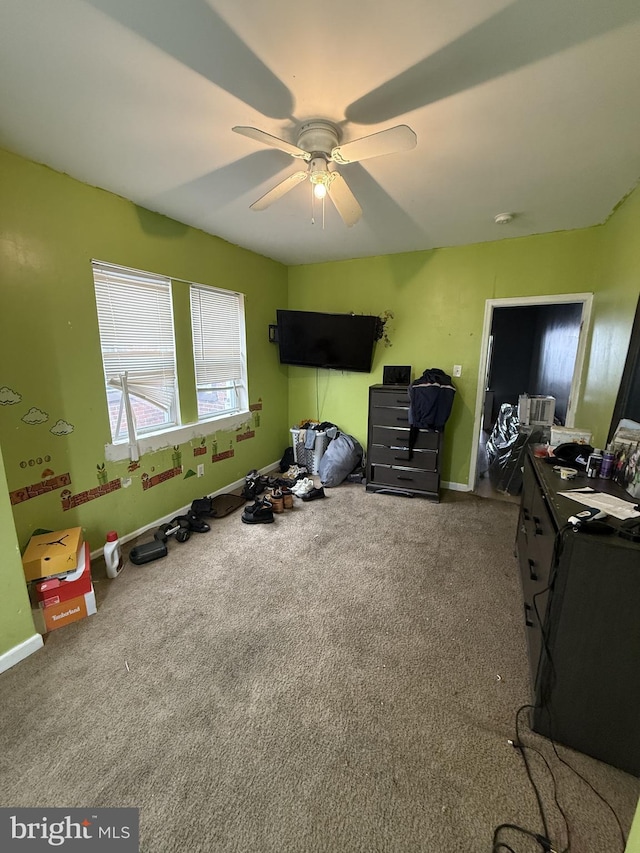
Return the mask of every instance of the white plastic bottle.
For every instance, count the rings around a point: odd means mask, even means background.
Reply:
[[[109,578],[116,578],[122,569],[124,562],[121,553],[118,535],[116,531],[109,531],[106,536],[106,541],[104,547],[104,556],[106,567],[106,571]]]

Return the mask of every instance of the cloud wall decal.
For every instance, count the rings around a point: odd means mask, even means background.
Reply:
[[[59,419],[50,430],[51,433],[55,435],[65,435],[70,433],[74,431],[74,426],[65,421],[61,419]]]
[[[48,414],[39,409],[35,407],[33,407],[20,419],[24,422],[28,424],[39,424],[47,421],[49,417]]]
[[[3,386],[0,390],[0,405],[11,405],[19,403],[22,399],[22,396],[18,393],[6,386]]]

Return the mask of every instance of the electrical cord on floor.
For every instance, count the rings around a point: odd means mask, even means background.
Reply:
[[[503,849],[511,853],[515,853],[512,847],[504,842],[497,842],[494,846],[492,853],[498,853],[499,849]]]
[[[566,766],[588,786],[592,791],[608,808],[611,812],[617,824],[621,839],[621,850],[624,852],[627,840],[625,834],[618,816],[614,809],[604,796],[600,794],[592,784],[577,770],[558,753],[556,744],[553,739],[550,739],[555,754],[559,761]]]
[[[498,853],[500,847],[510,850],[512,853],[516,853],[509,845],[498,839],[498,835],[502,832],[506,830],[518,833],[534,840],[539,844],[543,853],[557,853],[552,846],[548,838],[540,834],[514,824],[505,823],[498,825],[494,831],[492,846],[492,853]]]
[[[520,734],[519,723],[519,716],[522,711],[528,709],[533,709],[537,706],[531,705],[523,705],[517,710],[515,723],[517,743],[513,744],[515,748],[519,748],[526,762],[524,749],[530,750],[538,755],[542,760],[547,768],[552,781],[554,802],[564,821],[567,841],[566,847],[562,851],[562,853],[569,853],[571,846],[571,837],[570,828],[567,816],[558,799],[558,787],[556,779],[552,769],[545,755],[538,748],[524,743]],[[529,776],[530,780],[537,793],[537,788]],[[547,836],[550,834],[546,831]]]

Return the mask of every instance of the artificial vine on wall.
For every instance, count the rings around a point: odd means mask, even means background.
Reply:
[[[379,316],[375,340],[382,340],[385,347],[391,347],[392,345],[391,341],[388,335],[388,322],[394,318],[394,313],[388,310]]]

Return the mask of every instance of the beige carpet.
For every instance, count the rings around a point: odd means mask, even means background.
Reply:
[[[130,806],[140,808],[141,850],[150,853],[297,853],[490,852],[494,826],[507,821],[541,831],[535,800],[518,753],[506,741],[514,735],[514,711],[530,699],[514,541],[517,506],[445,491],[442,503],[366,493],[360,484],[328,490],[326,500],[297,504],[270,525],[244,526],[239,511],[211,522],[212,529],[181,544],[170,540],[168,557],[143,566],[128,565],[116,580],[107,580],[99,563],[93,567],[99,606],[97,615],[48,635],[44,649],[1,676],[0,804],[15,806]],[[588,853],[622,850],[617,826],[607,807],[555,757],[548,741],[530,734],[526,740],[544,750],[557,774],[560,800],[571,823],[572,850]],[[638,780],[587,757],[560,750],[612,803],[627,833],[639,794]],[[565,847],[564,828],[543,763],[532,754],[557,849]],[[517,853],[539,849],[513,833],[503,837]]]

